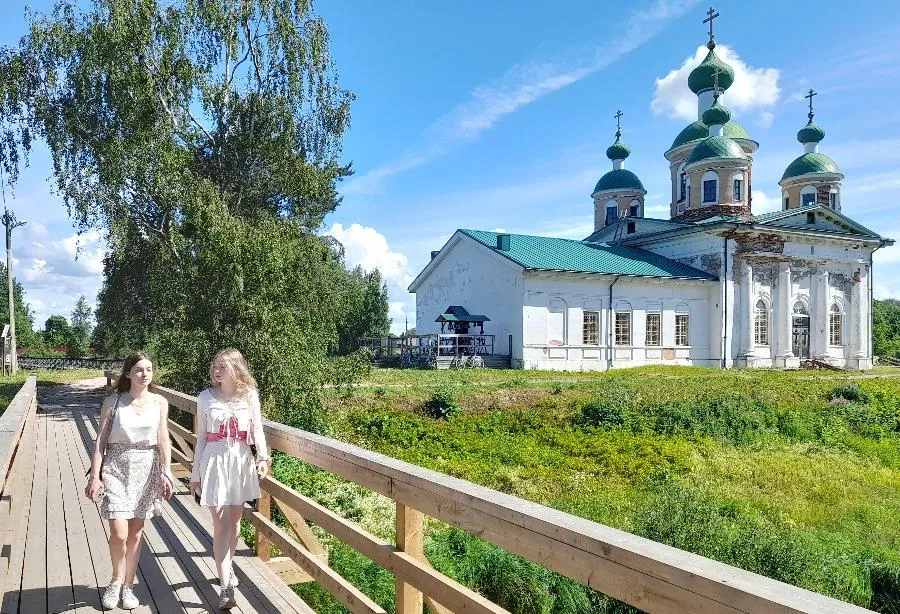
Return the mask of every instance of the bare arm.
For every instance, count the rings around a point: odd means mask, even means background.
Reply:
[[[192,463],[192,470],[190,480],[191,484],[200,482],[200,468],[199,464],[206,444],[207,418],[208,408],[205,396],[202,392],[198,395],[197,410],[197,430]]]
[[[116,404],[116,395],[111,395],[104,400],[101,411],[100,422],[98,428],[98,435],[95,442],[91,465],[91,480],[101,480],[100,474],[104,451],[106,450],[108,439],[112,424],[113,415],[113,411]]]
[[[270,457],[266,443],[263,425],[263,420],[261,414],[261,406],[258,391],[253,391],[251,398],[251,407],[253,419],[254,439],[258,460],[263,461],[269,461]]]

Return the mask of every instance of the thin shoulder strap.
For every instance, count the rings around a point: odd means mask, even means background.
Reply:
[[[110,419],[106,429],[107,438],[106,445],[104,451],[104,457],[106,454],[106,448],[108,448],[108,438],[111,432],[112,427],[116,416],[121,396],[121,393],[117,392],[116,401],[114,407],[110,416]]]

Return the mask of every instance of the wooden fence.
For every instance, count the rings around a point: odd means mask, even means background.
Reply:
[[[394,544],[373,535],[270,476],[261,482],[263,493],[256,511],[246,507],[244,517],[256,528],[258,555],[266,561],[272,544],[353,613],[382,614],[384,610],[327,565],[327,555],[307,525],[307,519],[393,574],[396,579],[396,610],[398,614],[422,614],[423,603],[439,614],[454,612],[500,613],[508,611],[432,568],[423,553],[424,515],[431,516],[647,612],[735,613],[854,613],[868,610],[503,493],[416,466],[342,442],[267,420],[264,425],[268,446],[389,497],[396,503],[396,539]],[[170,426],[174,442],[173,459],[190,469],[190,446],[197,440],[194,433],[172,422]],[[196,397],[163,387],[157,389],[173,406],[196,417]],[[272,503],[283,512],[296,536],[273,523],[270,516]]]

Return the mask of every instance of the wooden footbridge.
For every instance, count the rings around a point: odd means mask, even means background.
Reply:
[[[274,479],[266,477],[258,509],[245,508],[244,516],[258,531],[255,552],[241,543],[235,567],[240,581],[235,612],[314,612],[288,586],[293,583],[315,581],[353,613],[376,614],[386,611],[334,571],[308,522],[348,545],[396,576],[396,613],[421,614],[425,604],[431,613],[499,613],[508,611],[433,569],[423,554],[424,515],[439,519],[647,612],[734,613],[849,613],[867,610],[523,500],[327,438],[269,421],[265,427],[271,447],[393,499],[396,503],[396,541],[384,541]],[[0,579],[2,583],[2,613],[101,612],[100,592],[110,575],[106,527],[96,506],[82,496],[89,452],[97,430],[102,389],[85,385],[38,387],[32,375],[0,418]],[[147,525],[136,588],[142,612],[187,613],[216,611],[218,589],[211,554],[211,524],[208,513],[198,507],[182,485],[162,514]],[[194,433],[172,422],[173,454],[183,474],[190,466]],[[195,415],[196,397],[162,388],[172,406]],[[289,526],[278,526],[269,519],[273,505],[280,509]],[[271,556],[273,544],[281,555]]]

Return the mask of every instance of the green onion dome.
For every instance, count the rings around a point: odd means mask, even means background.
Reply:
[[[726,90],[733,84],[734,78],[734,71],[728,64],[719,59],[712,48],[711,48],[703,61],[691,71],[688,80],[689,87],[694,94],[698,94],[703,91],[709,90],[714,88],[716,83],[716,75],[718,72],[718,85],[721,90]]]
[[[611,160],[625,160],[630,154],[631,149],[617,138],[614,144],[609,147],[606,151],[607,157]]]
[[[644,190],[644,186],[638,177],[631,171],[624,169],[615,169],[604,174],[597,183],[594,189],[594,193],[602,191],[613,190]]]
[[[715,125],[720,125],[724,126],[730,120],[731,116],[730,111],[716,100],[714,104],[703,113],[702,118],[703,123],[708,126]]]
[[[687,161],[688,165],[702,161],[716,159],[748,159],[740,145],[730,138],[722,136],[712,136],[703,141],[696,146]]]
[[[806,153],[792,161],[787,168],[784,173],[781,181],[809,174],[817,174],[821,173],[828,174],[843,175],[837,164],[828,156],[817,152]]]
[[[799,131],[798,130],[797,137],[798,141],[803,144],[812,143],[817,143],[823,140],[825,135],[824,130],[816,124],[810,119],[807,125]]]

